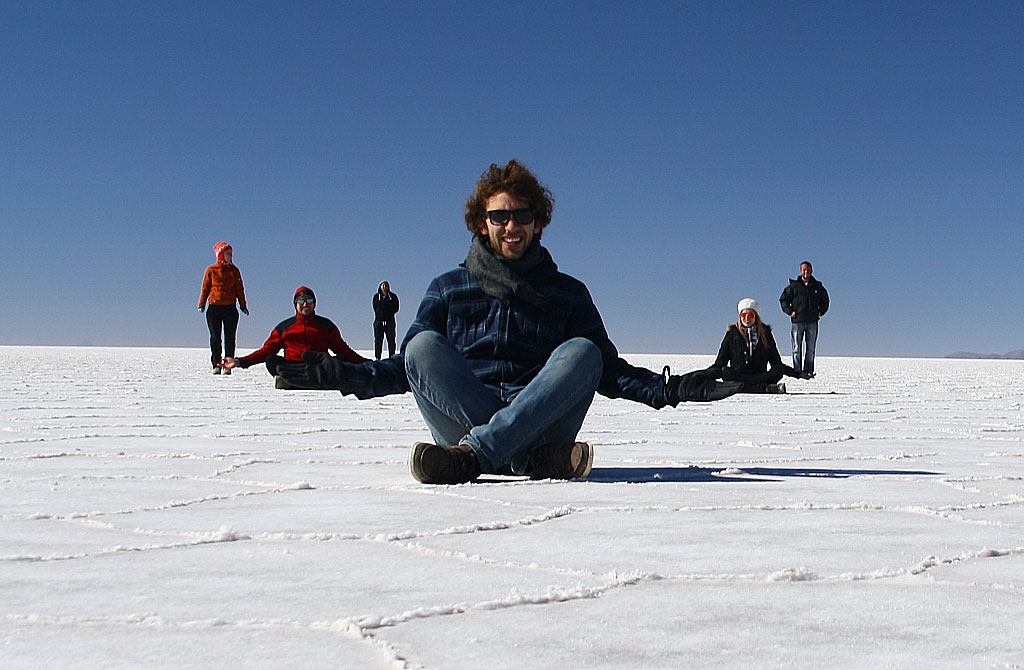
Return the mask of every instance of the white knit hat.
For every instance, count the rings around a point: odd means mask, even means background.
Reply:
[[[759,317],[760,315],[761,305],[755,300],[751,298],[744,298],[739,301],[737,307],[738,313],[741,313],[745,310],[753,310]]]

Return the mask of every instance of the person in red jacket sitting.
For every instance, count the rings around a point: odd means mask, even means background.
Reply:
[[[313,290],[301,285],[295,292],[293,297],[295,315],[281,322],[274,328],[261,348],[244,357],[224,359],[223,367],[228,370],[238,367],[243,368],[265,362],[269,372],[276,377],[276,367],[281,361],[300,362],[305,351],[325,352],[330,351],[347,362],[358,363],[369,361],[354,351],[343,339],[337,326],[330,319],[315,314],[316,299]],[[283,357],[276,354],[283,348]],[[277,388],[286,388],[279,383]]]

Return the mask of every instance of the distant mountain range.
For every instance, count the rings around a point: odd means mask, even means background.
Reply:
[[[962,351],[949,354],[944,358],[961,359],[1010,359],[1019,360],[1024,359],[1024,350],[1015,350],[1004,354],[984,353],[978,353]]]

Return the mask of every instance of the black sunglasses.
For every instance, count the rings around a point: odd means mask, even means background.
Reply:
[[[528,208],[519,208],[521,209],[509,210],[505,209],[499,210],[492,210],[485,212],[490,223],[494,225],[501,226],[507,225],[511,217],[518,225],[527,225],[534,222],[534,213],[532,209]]]
[[[297,306],[305,304],[306,305],[315,305],[317,301],[313,298],[299,298],[294,301]]]

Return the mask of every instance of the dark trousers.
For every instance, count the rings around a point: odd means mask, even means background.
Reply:
[[[374,325],[375,357],[378,361],[381,357],[383,340],[386,335],[388,345],[389,357],[394,355],[395,351],[396,333],[396,325],[395,320],[385,321],[376,320]]]
[[[783,369],[778,368],[762,373],[747,373],[735,372],[732,368],[727,366],[723,370],[722,378],[728,381],[738,381],[744,383],[739,393],[766,393],[768,385],[778,383],[784,375]]]
[[[239,320],[239,314],[235,305],[210,305],[206,308],[206,317],[210,335],[211,361],[215,368],[222,362],[222,350],[221,329],[224,333],[223,344],[224,348],[223,357],[234,357],[235,351],[237,325]]]

